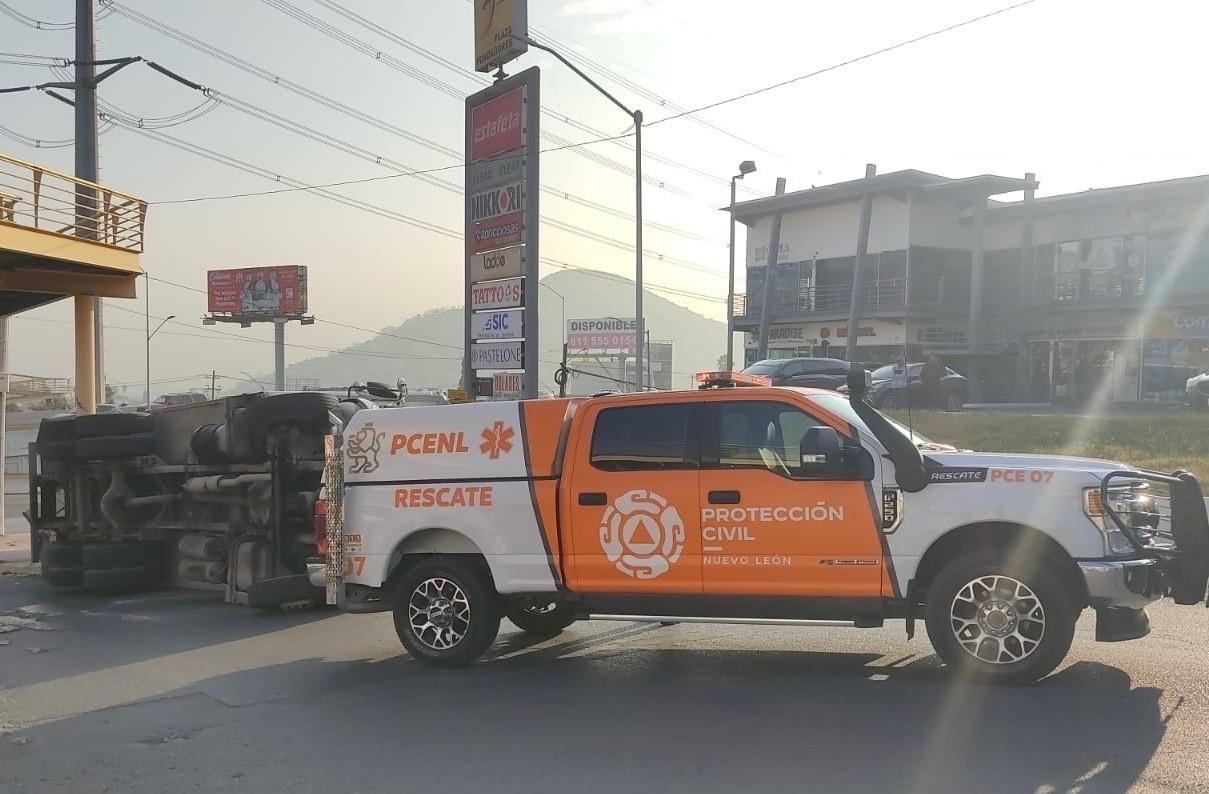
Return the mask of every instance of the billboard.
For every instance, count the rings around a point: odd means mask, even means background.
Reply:
[[[519,399],[522,389],[523,372],[495,372],[492,378],[492,395],[498,399]]]
[[[498,248],[516,245],[524,242],[524,212],[517,211],[499,217],[473,224],[473,230],[472,253],[480,253]]]
[[[479,312],[472,315],[472,336],[476,339],[518,339],[523,337],[523,310],[519,309]]]
[[[517,277],[524,275],[525,255],[524,246],[517,246],[509,248],[493,250],[489,252],[473,255],[470,264],[470,280],[473,285],[487,280]]]
[[[604,318],[574,319],[567,321],[566,341],[570,351],[579,352],[594,350],[634,350],[637,345],[637,327],[636,320],[631,318],[602,317]]]
[[[463,360],[462,384],[480,394],[497,386],[490,376],[492,370],[514,371],[505,379],[510,387],[520,378],[520,394],[530,398],[538,396],[539,326],[538,279],[540,210],[539,204],[540,70],[534,66],[510,77],[501,76],[492,84],[465,99],[464,278],[464,342],[467,353]],[[502,64],[524,48],[513,49],[512,33],[525,22],[523,1],[475,0],[476,34],[482,34],[485,25],[495,27],[493,51],[476,66]]]
[[[519,340],[500,342],[475,342],[471,348],[470,365],[473,370],[521,369],[524,365],[524,342]]]
[[[471,285],[471,309],[477,311],[510,308],[521,306],[523,302],[525,292],[522,278],[512,278],[503,280]]]
[[[487,72],[514,59],[527,51],[527,44],[523,39],[528,38],[527,15],[527,0],[474,0],[475,71]],[[518,39],[513,36],[523,37]]]
[[[526,144],[525,127],[522,122],[525,100],[525,86],[520,86],[499,96],[470,108],[471,141],[469,150],[471,163],[522,148]]]
[[[524,196],[522,183],[518,182],[490,189],[471,196],[471,221],[477,222],[499,217],[514,212],[522,211]]]
[[[249,316],[276,317],[301,315],[307,313],[307,267],[299,265],[284,265],[207,271],[207,311],[212,314],[228,314],[234,316]]]

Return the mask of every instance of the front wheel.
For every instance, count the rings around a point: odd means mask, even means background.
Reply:
[[[465,665],[479,658],[491,646],[497,635],[500,621],[499,598],[483,569],[472,561],[453,557],[437,557],[424,560],[405,571],[399,582],[393,614],[396,631],[403,645],[416,660],[436,666],[453,667]]]
[[[567,604],[552,603],[542,605],[533,605],[515,608],[508,613],[509,620],[520,629],[527,633],[540,636],[554,636],[573,623],[576,618],[571,608]]]
[[[1013,684],[1034,682],[1049,674],[1066,656],[1073,638],[1078,609],[1058,575],[1043,564],[990,558],[982,554],[969,554],[950,561],[938,574],[927,593],[926,622],[929,638],[936,652],[951,669],[990,681]]]

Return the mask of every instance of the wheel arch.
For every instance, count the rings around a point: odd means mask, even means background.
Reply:
[[[1065,548],[1049,535],[1033,527],[1018,523],[998,521],[979,521],[953,528],[938,538],[929,546],[920,560],[912,584],[915,603],[925,603],[930,584],[947,562],[962,554],[981,551],[991,554],[1020,554],[1023,558],[1040,560],[1049,565],[1060,575],[1075,603],[1081,608],[1088,604],[1088,593],[1083,575],[1077,564]]]
[[[385,587],[392,590],[400,575],[415,561],[439,555],[455,555],[465,558],[474,558],[482,567],[493,588],[494,580],[487,557],[479,546],[467,535],[456,530],[444,527],[428,527],[413,531],[400,540],[390,555],[383,582]]]

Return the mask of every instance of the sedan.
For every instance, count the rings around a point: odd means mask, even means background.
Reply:
[[[836,390],[846,382],[849,365],[846,361],[829,358],[792,358],[788,359],[772,359],[756,362],[742,371],[746,374],[757,375],[770,378],[773,386],[809,387]]]

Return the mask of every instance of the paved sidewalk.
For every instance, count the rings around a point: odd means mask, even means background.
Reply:
[[[9,534],[0,537],[0,562],[28,562],[30,558],[29,534],[24,521],[16,522],[10,521],[7,530]],[[21,527],[13,527],[14,523],[20,523]]]

